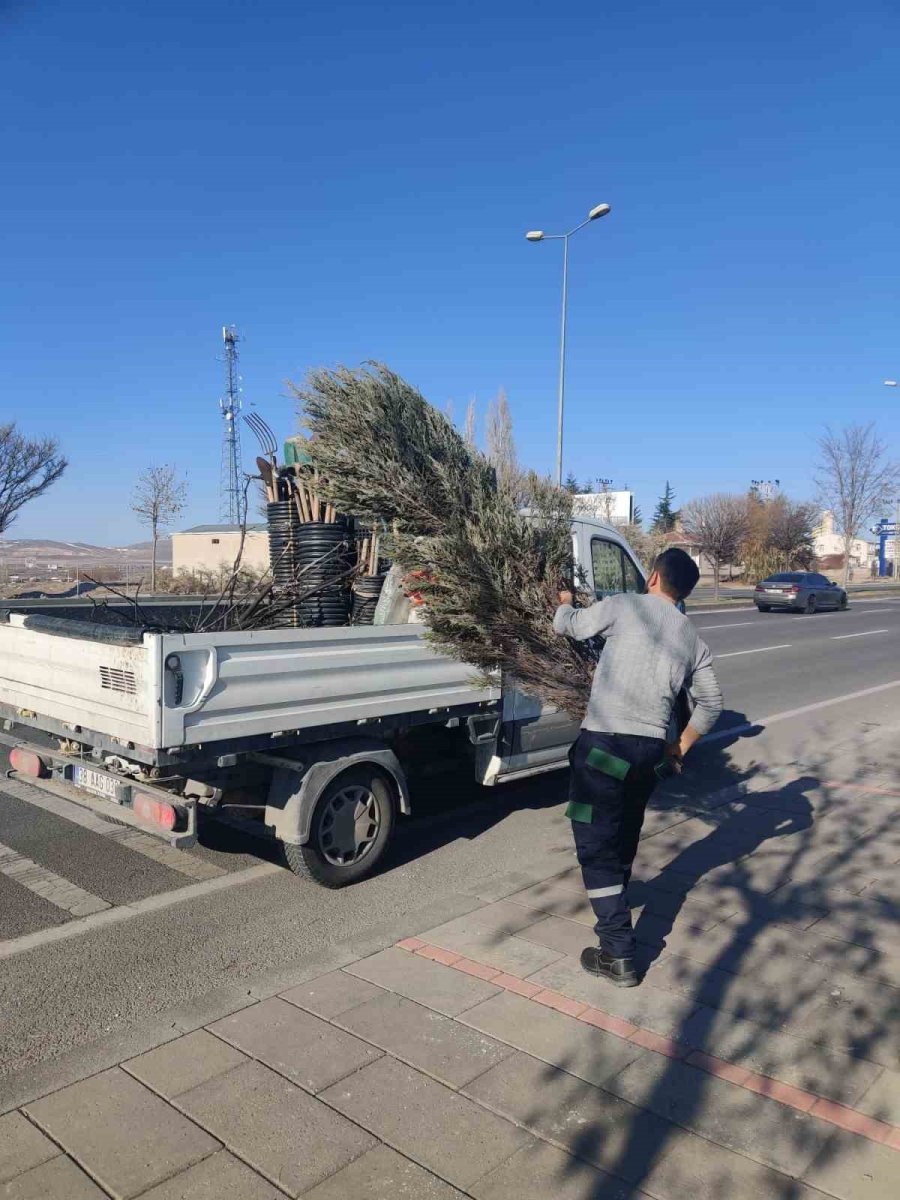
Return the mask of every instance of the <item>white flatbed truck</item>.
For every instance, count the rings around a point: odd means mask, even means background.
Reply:
[[[435,652],[424,639],[421,624],[210,633],[170,633],[124,623],[98,623],[92,604],[20,606],[13,601],[0,607],[0,739],[10,746],[11,770],[39,787],[62,788],[80,803],[184,847],[196,842],[198,804],[213,810],[231,805],[253,814],[268,833],[282,842],[290,868],[329,887],[345,886],[371,872],[385,853],[400,815],[411,812],[406,759],[425,736],[442,758],[465,764],[486,787],[564,767],[578,727],[566,714],[535,702],[504,679],[486,688],[475,685],[471,668]],[[615,591],[643,591],[644,574],[620,532],[598,521],[578,517],[572,525],[574,559],[599,598]]]

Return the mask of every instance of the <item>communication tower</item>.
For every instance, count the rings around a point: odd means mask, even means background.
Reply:
[[[221,461],[220,488],[220,520],[232,525],[241,525],[245,517],[245,505],[242,481],[242,462],[239,417],[242,406],[237,344],[239,337],[235,327],[223,327],[222,333],[225,351],[225,365],[226,387],[225,396],[219,401],[224,424]]]

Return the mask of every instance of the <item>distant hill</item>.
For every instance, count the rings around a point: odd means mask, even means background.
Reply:
[[[152,548],[150,541],[119,547],[105,547],[88,543],[63,541],[52,539],[0,539],[0,562],[10,568],[33,563],[33,569],[38,570],[54,563],[68,567],[98,565],[112,565],[149,562]],[[159,565],[165,565],[171,562],[172,551],[170,537],[159,538],[157,552]]]

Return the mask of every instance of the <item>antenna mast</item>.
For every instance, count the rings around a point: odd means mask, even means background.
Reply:
[[[245,517],[245,510],[242,483],[242,462],[239,419],[242,404],[238,370],[238,353],[237,344],[239,337],[235,326],[222,328],[225,354],[226,394],[220,401],[220,408],[224,422],[222,448],[220,483],[220,519],[232,525],[241,525]]]

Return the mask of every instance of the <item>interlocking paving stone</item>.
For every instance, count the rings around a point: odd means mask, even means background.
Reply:
[[[531,1139],[522,1129],[486,1111],[471,1100],[389,1057],[384,1058],[336,1084],[323,1094],[323,1099],[401,1152],[463,1190]]]
[[[707,1074],[684,1063],[649,1054],[635,1062],[605,1084],[606,1088],[620,1097],[727,1147],[766,1163],[788,1174],[800,1176],[819,1151],[833,1127],[812,1117]]]
[[[559,992],[659,1034],[677,1037],[679,1029],[698,1005],[693,998],[675,994],[656,987],[653,982],[644,982],[641,987],[634,989],[616,989],[584,971],[577,959],[565,958],[530,976],[529,981]]]
[[[871,1062],[832,1050],[828,1047],[806,1041],[801,1037],[779,1032],[736,1017],[731,1013],[702,1006],[688,1020],[679,1033],[680,1040],[691,1046],[749,1069],[848,1105],[859,1107],[858,1099],[880,1074],[883,1068]]]
[[[246,1056],[204,1030],[198,1030],[122,1064],[123,1068],[161,1095],[171,1098],[189,1090],[248,1061]]]
[[[210,1031],[247,1054],[265,1063],[309,1091],[316,1092],[379,1057],[379,1051],[347,1033],[281,999],[273,998],[220,1020],[209,1027]]]
[[[24,1116],[16,1112],[12,1112],[0,1117],[0,1184],[60,1154],[58,1147],[33,1126]]]
[[[861,1099],[857,1099],[852,1106],[859,1111],[888,1123],[900,1126],[900,1072],[889,1069],[885,1069]]]
[[[822,1193],[805,1186],[789,1176],[716,1144],[677,1129],[659,1149],[656,1157],[648,1165],[640,1181],[642,1187],[659,1200],[787,1200],[826,1200]]]
[[[803,1174],[804,1181],[842,1200],[897,1200],[900,1154],[895,1150],[842,1130],[836,1130],[832,1135],[813,1164]]]
[[[5,1200],[107,1200],[107,1195],[70,1159],[63,1155],[59,1156],[32,1169],[0,1187],[0,1196]]]
[[[476,926],[479,931],[489,930],[507,934],[515,934],[540,919],[540,913],[506,900],[499,900],[474,910],[463,916],[420,933],[419,937],[426,941],[442,944],[438,939],[441,933],[462,932]]]
[[[304,1195],[303,1200],[418,1200],[466,1200],[463,1193],[387,1146],[381,1145],[366,1153],[349,1165]]]
[[[381,994],[384,990],[343,970],[337,970],[280,993],[280,998],[325,1019],[339,1015]]]
[[[539,1141],[520,1150],[504,1163],[470,1186],[469,1191],[476,1200],[550,1200],[620,1200],[642,1200],[646,1194],[545,1142]]]
[[[871,1059],[893,1070],[900,1068],[900,991],[874,981],[859,981],[849,984],[842,981],[828,989],[817,1007],[808,1014],[804,1013],[790,1023],[790,1028],[799,1034],[827,1045],[846,1049],[854,1054]]]
[[[511,1051],[509,1047],[434,1011],[393,993],[382,993],[379,997],[351,1010],[336,1019],[341,1026],[364,1040],[391,1052],[416,1067],[455,1087],[461,1086],[506,1057]]]
[[[484,981],[476,979],[405,951],[389,948],[370,957],[354,963],[346,968],[350,973],[449,1016],[454,1016],[497,993],[499,989]]]
[[[546,916],[522,931],[519,936],[524,939],[547,947],[569,957],[577,957],[586,946],[596,944],[596,939],[591,931],[584,928],[584,924],[564,918],[553,916]]]
[[[574,1155],[632,1183],[640,1179],[653,1148],[665,1144],[674,1127],[649,1111],[637,1109],[609,1093],[522,1053],[517,1053],[470,1084],[465,1092],[538,1134],[557,1143]]]
[[[576,1019],[535,1003],[509,992],[505,992],[468,1011],[459,1019],[479,1030],[491,1034],[516,1048],[585,1080],[600,1085],[645,1052],[642,1048]]]
[[[97,1180],[117,1197],[132,1197],[219,1149],[218,1143],[125,1072],[115,1067],[28,1105],[27,1113]]]
[[[757,963],[752,971],[735,973],[676,954],[671,954],[654,967],[651,977],[654,986],[695,999],[698,1003],[732,1012],[738,1016],[775,1027],[804,1023],[808,1014],[821,1006],[827,996],[828,974],[823,968],[806,960],[798,961],[787,957],[773,958]]]
[[[350,1163],[375,1144],[373,1138],[303,1090],[258,1062],[249,1062],[177,1098],[176,1105],[206,1129],[211,1130],[236,1155],[293,1196],[297,1196]]]
[[[443,932],[432,931],[425,940],[511,974],[526,976],[561,957],[561,953],[516,936],[496,931],[483,930],[473,923],[461,924],[457,929]]]
[[[226,1150],[222,1150],[148,1192],[143,1195],[139,1200],[283,1200],[284,1193],[278,1190]]]

